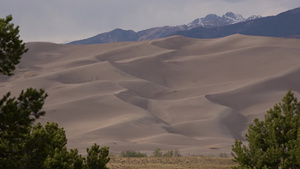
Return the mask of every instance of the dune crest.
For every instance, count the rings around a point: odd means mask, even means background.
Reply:
[[[66,131],[70,148],[78,148],[82,152],[88,147],[95,142],[101,145],[109,146],[112,152],[117,153],[123,150],[136,150],[150,153],[157,147],[164,149],[178,149],[184,154],[218,154],[222,152],[230,153],[234,138],[242,139],[249,123],[256,117],[262,118],[264,113],[282,98],[288,89],[292,89],[299,97],[300,87],[300,81],[298,77],[300,70],[300,40],[237,35],[227,37],[215,39],[193,39],[177,36],[142,42],[127,42],[92,45],[63,45],[48,43],[28,43],[29,52],[25,54],[13,77],[7,78],[0,75],[0,95],[10,91],[15,95],[27,87],[44,88],[49,95],[44,108],[47,113],[41,122],[50,121],[58,122]]]

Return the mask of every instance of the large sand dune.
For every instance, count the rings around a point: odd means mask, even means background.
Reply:
[[[300,40],[234,35],[229,37],[207,40],[191,39],[178,36],[149,41],[137,42],[127,42],[93,45],[63,45],[48,43],[28,43],[29,52],[24,55],[13,77],[0,77],[0,95],[12,90],[13,95],[17,95],[23,89],[30,87],[45,89],[49,96],[44,107],[47,113],[41,121],[54,121],[66,129],[69,148],[78,148],[82,152],[95,142],[103,146],[109,146],[111,151],[115,153],[125,150],[135,150],[150,153],[157,147],[164,149],[178,149],[183,154],[218,154],[222,152],[230,153],[235,138],[242,139],[248,125],[256,117],[263,118],[264,113],[282,98],[289,88],[299,97],[300,87]]]

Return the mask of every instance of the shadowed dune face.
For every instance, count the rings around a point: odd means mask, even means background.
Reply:
[[[47,43],[28,43],[29,52],[24,55],[14,76],[9,78],[0,76],[0,95],[10,91],[15,95],[27,87],[42,88],[46,90],[49,95],[44,108],[48,114],[40,120],[58,122],[60,126],[65,128],[68,138],[68,147],[73,148],[77,147],[82,152],[89,146],[95,142],[103,146],[109,146],[112,152],[118,152],[131,149],[150,153],[157,147],[164,149],[178,149],[183,153],[218,154],[222,152],[230,153],[231,146],[235,138],[242,139],[248,125],[256,117],[262,118],[265,112],[281,99],[288,89],[292,89],[298,97],[300,90],[300,40],[235,35],[224,38],[204,40],[186,38],[178,36],[149,41],[137,42],[127,42],[93,45],[62,45]]]

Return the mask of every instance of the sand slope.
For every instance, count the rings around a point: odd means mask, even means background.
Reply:
[[[218,154],[222,152],[230,153],[231,146],[235,138],[242,139],[249,123],[256,117],[262,118],[264,113],[284,96],[288,89],[292,89],[298,97],[300,90],[300,40],[235,35],[224,38],[204,40],[186,38],[178,36],[149,41],[137,42],[127,42],[93,45],[63,45],[48,43],[28,43],[29,52],[23,56],[22,60],[14,76],[10,77],[0,77],[0,95],[10,91],[16,96],[22,89],[29,87],[45,89],[49,95],[45,105],[46,115],[41,121],[53,121],[65,128],[68,138],[68,146],[72,148],[77,147],[82,152],[95,142],[103,146],[109,146],[112,152],[116,153],[128,149],[151,153],[157,147],[164,149],[178,149],[183,153]]]

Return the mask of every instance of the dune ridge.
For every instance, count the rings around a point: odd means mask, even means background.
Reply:
[[[24,55],[13,77],[0,76],[0,95],[10,91],[16,96],[23,89],[30,87],[45,89],[49,96],[44,107],[47,113],[40,121],[53,121],[65,128],[68,139],[68,148],[78,148],[81,153],[94,142],[110,147],[111,152],[117,153],[123,150],[135,150],[150,153],[157,147],[164,149],[178,149],[183,154],[218,154],[222,152],[229,153],[235,138],[242,139],[248,125],[256,117],[263,118],[264,113],[282,98],[288,89],[292,89],[298,97],[300,90],[300,81],[298,77],[300,72],[300,40],[237,35],[213,39],[193,39],[176,36],[156,40],[137,42],[126,42],[92,45],[64,45],[49,43],[28,43],[29,52]]]

